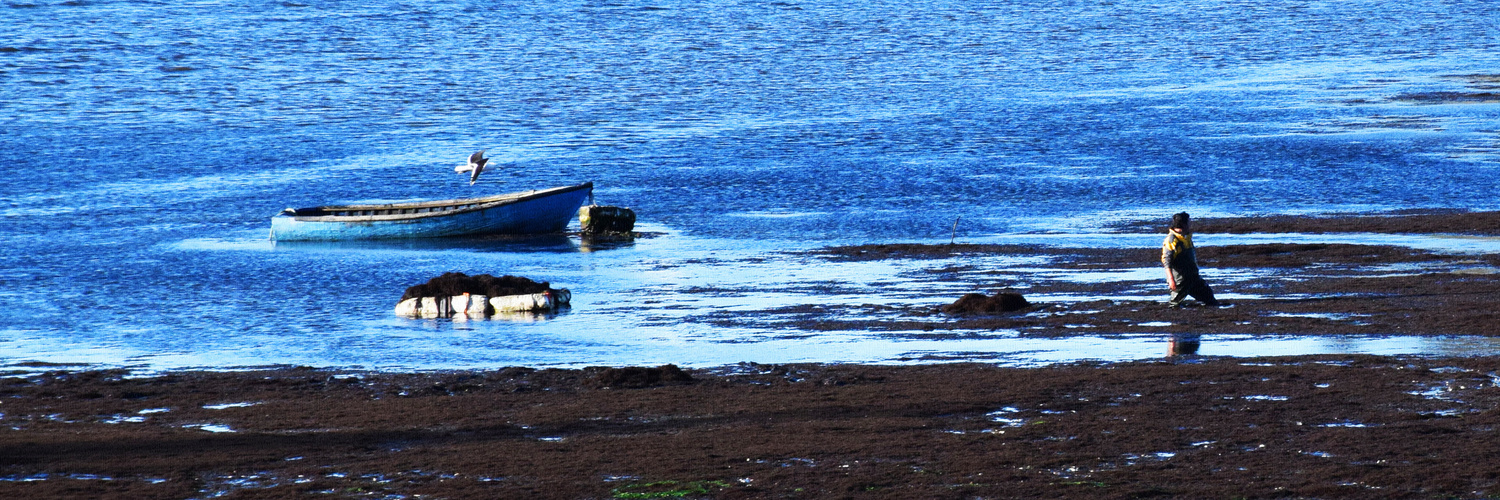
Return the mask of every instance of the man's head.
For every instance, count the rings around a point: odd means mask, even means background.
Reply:
[[[1190,217],[1188,213],[1184,212],[1179,212],[1173,216],[1169,229],[1176,230],[1180,230],[1180,232],[1190,232]]]

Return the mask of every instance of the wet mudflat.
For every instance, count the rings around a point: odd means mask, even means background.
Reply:
[[[1165,306],[1165,282],[1161,272],[1135,272],[1133,278],[1108,281],[1028,280],[1018,289],[1014,277],[999,273],[985,293],[1016,292],[1028,297],[1064,297],[1006,314],[949,314],[941,308],[876,306],[806,307],[746,313],[741,319],[764,325],[779,318],[788,326],[814,330],[865,329],[947,331],[1008,330],[1039,336],[1065,336],[1087,331],[1098,333],[1162,333],[1229,334],[1494,335],[1500,315],[1494,305],[1500,294],[1500,255],[1443,254],[1398,247],[1331,244],[1263,244],[1199,248],[1199,261],[1216,292],[1229,306],[1209,309],[1189,300],[1181,309]],[[1156,249],[1037,249],[960,245],[951,249],[883,245],[878,248],[837,249],[858,255],[876,252],[910,257],[935,252],[1012,253],[1053,254],[1049,268],[1119,274],[1148,267],[1159,258]],[[981,269],[945,269],[950,273],[988,273]],[[859,319],[840,319],[862,313]]]
[[[1393,335],[1495,335],[1499,332],[1500,254],[1446,253],[1399,246],[1346,244],[1263,243],[1221,246],[1200,246],[1197,253],[1206,278],[1229,307],[1205,308],[1190,300],[1183,308],[1167,308],[1164,276],[1156,248],[1075,248],[1016,245],[869,245],[829,248],[816,253],[830,260],[949,259],[958,256],[1040,256],[1049,260],[1043,267],[1052,274],[1073,272],[1106,277],[1089,279],[1039,279],[1038,274],[962,266],[931,269],[930,280],[961,278],[984,285],[977,293],[1019,293],[1033,301],[1030,306],[1011,313],[952,314],[952,307],[866,305],[833,307],[814,305],[718,316],[717,320],[728,325],[737,320],[815,330],[862,329],[942,333],[1002,330],[1037,336],[1065,336],[1083,333],[1121,334],[1128,333],[1288,335],[1325,334]],[[1457,237],[1492,237],[1500,232],[1500,213],[1449,212],[1337,217],[1279,217],[1201,220],[1196,223],[1200,243],[1212,234],[1339,233],[1442,234]],[[1150,230],[1147,223],[1121,225],[1130,230]]]
[[[1494,335],[1497,257],[1375,245],[1269,243],[1200,248],[1205,274],[1233,307],[1167,309],[1156,294],[1160,278],[1132,272],[1119,279],[1010,281],[1014,275],[982,268],[933,270],[931,281],[996,272],[989,294],[1014,288],[1032,300],[1021,310],[978,314],[945,314],[940,307],[806,305],[717,315],[711,321],[783,322],[790,328],[925,330],[936,336],[999,328],[1043,336],[1151,331],[1179,337],[1161,359],[1113,364],[1075,363],[1031,369],[959,363],[908,366],[743,364],[709,369],[615,368],[386,373],[290,368],[270,371],[131,373],[26,365],[0,381],[0,498],[709,498],[1135,498],[1149,496],[1193,498],[1478,498],[1500,494],[1494,439],[1500,420],[1500,357],[1384,357],[1345,355],[1221,359],[1193,354],[1196,334],[1306,334]],[[824,249],[825,259],[947,259],[956,254],[1042,256],[1050,269],[1105,273],[1155,265],[1155,249],[1086,249],[1007,245],[873,245]],[[1285,218],[1279,231],[1494,235],[1486,214],[1448,213],[1345,218]],[[1203,220],[1198,234],[1257,225],[1260,220]],[[1458,225],[1433,232],[1434,219]],[[865,309],[855,321],[843,309]]]
[[[906,366],[744,365],[664,376],[604,369],[401,374],[349,373],[297,369],[233,373],[184,372],[149,378],[123,378],[119,372],[51,372],[0,382],[0,497],[9,498],[764,498],[1130,498],[1153,496],[1192,498],[1476,498],[1499,494],[1494,437],[1500,420],[1497,358],[1298,357],[1244,360],[1179,357],[1153,362],[1018,369],[971,364]]]

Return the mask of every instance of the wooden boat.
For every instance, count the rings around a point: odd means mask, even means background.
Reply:
[[[322,206],[307,208],[289,208],[272,218],[271,239],[279,241],[323,241],[446,237],[500,234],[536,234],[562,231],[586,200],[591,197],[593,184],[589,182],[578,185],[497,195],[485,197],[383,204]]]

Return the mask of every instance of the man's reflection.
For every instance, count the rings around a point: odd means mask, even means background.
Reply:
[[[1169,349],[1168,356],[1184,356],[1197,354],[1200,346],[1200,336],[1197,334],[1173,334],[1169,340]]]

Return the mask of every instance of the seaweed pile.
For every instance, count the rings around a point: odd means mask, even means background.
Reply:
[[[669,383],[693,382],[692,376],[674,364],[669,364],[653,368],[645,367],[633,367],[605,368],[594,376],[594,381],[601,387],[624,388],[641,388],[661,385]]]
[[[426,297],[449,297],[467,294],[496,297],[542,293],[551,289],[549,282],[537,282],[527,278],[508,275],[497,277],[487,274],[472,276],[457,272],[448,272],[425,283],[407,288],[400,300],[404,301],[411,298]]]

